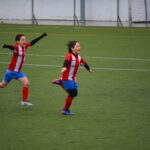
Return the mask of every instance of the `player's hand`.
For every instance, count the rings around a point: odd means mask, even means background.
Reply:
[[[61,71],[61,73],[63,73],[68,69],[65,67],[63,67]]]
[[[43,33],[43,36],[47,36],[47,33]]]
[[[2,48],[5,48],[5,44],[4,45],[3,43]]]
[[[88,71],[91,73],[93,73],[93,70],[91,69]]]

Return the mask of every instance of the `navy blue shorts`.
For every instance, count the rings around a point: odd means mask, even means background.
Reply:
[[[78,83],[71,80],[63,80],[63,85],[65,90],[74,90],[72,89],[78,90]]]
[[[20,71],[22,72],[16,72],[8,70],[7,69],[5,75],[3,79],[6,83],[9,83],[12,79],[16,79],[16,80],[20,78],[22,78],[26,76],[24,72]]]

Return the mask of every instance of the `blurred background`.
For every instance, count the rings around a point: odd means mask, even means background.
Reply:
[[[0,0],[0,23],[3,24],[9,23],[16,24],[34,24],[57,25],[64,25],[85,26],[116,26],[121,27],[125,26],[134,27],[150,27],[150,0],[12,0]]]

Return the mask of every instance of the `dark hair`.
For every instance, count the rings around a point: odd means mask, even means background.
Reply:
[[[68,51],[71,52],[72,52],[72,47],[73,49],[76,44],[77,43],[79,42],[75,40],[71,40],[73,41],[68,41],[67,45],[68,47]]]
[[[17,34],[15,38],[15,41],[20,41],[21,37],[26,35],[22,34]]]

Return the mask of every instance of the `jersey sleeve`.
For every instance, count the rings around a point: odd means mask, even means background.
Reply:
[[[81,63],[81,65],[85,65],[86,63],[86,61],[81,57],[80,65]]]
[[[25,45],[26,48],[30,47],[31,45],[30,41],[29,43],[28,41]]]
[[[71,61],[71,55],[69,54],[67,54],[65,58],[65,60],[63,64],[63,67],[67,67],[68,65]]]
[[[87,63],[82,57],[80,63],[80,64],[84,66],[88,71],[90,71],[90,67]]]
[[[19,45],[15,44],[11,46],[15,49],[19,48],[18,47],[18,46]]]
[[[12,45],[5,44],[1,47],[6,48],[7,48],[11,50],[14,50],[14,46]]]
[[[47,36],[47,33],[43,33],[42,35],[36,38],[29,43],[31,43],[31,47],[32,46],[44,37]]]
[[[66,55],[65,60],[67,60],[69,63],[71,60],[71,54],[70,53]]]

